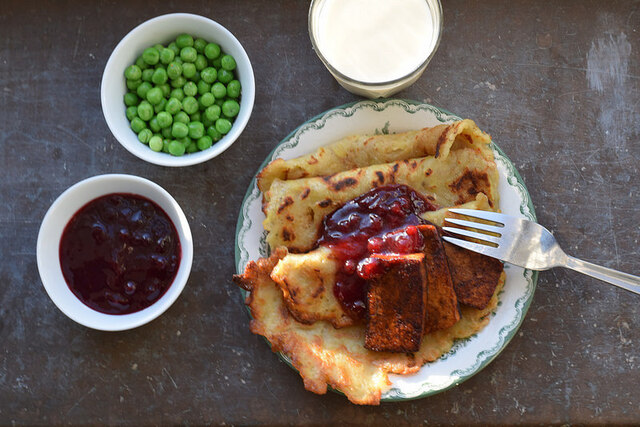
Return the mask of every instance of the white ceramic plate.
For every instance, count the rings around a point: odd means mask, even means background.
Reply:
[[[392,388],[381,397],[383,401],[405,400],[425,397],[445,390],[459,384],[479,371],[495,358],[515,334],[523,320],[534,294],[538,273],[506,264],[507,279],[504,289],[500,294],[498,307],[489,324],[480,332],[466,339],[456,341],[452,349],[436,362],[425,364],[417,374],[405,376],[391,375]],[[291,159],[312,152],[321,146],[351,134],[366,133],[395,133],[452,122],[461,118],[430,105],[401,100],[363,101],[335,108],[319,115],[304,123],[282,141],[265,160],[260,169],[275,158]],[[261,195],[253,178],[243,202],[236,231],[236,267],[239,274],[243,272],[248,261],[267,256],[268,252],[263,225],[264,215],[261,210]],[[497,146],[492,144],[500,177],[500,208],[503,213],[535,220],[535,215],[529,195],[519,175],[510,161]]]

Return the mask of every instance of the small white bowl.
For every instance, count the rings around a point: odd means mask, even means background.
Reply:
[[[253,71],[249,58],[239,41],[225,27],[210,19],[193,14],[177,13],[157,17],[140,24],[125,36],[115,48],[105,67],[101,85],[101,101],[103,113],[110,130],[123,147],[136,156],[151,163],[166,166],[187,166],[203,162],[215,157],[227,149],[240,135],[244,129],[252,112],[255,96],[255,83]],[[158,43],[166,45],[184,32],[219,44],[223,51],[233,56],[237,64],[235,72],[241,84],[241,95],[240,110],[229,133],[208,149],[177,157],[163,152],[155,152],[139,141],[136,134],[131,130],[123,98],[127,90],[124,72],[127,67],[135,62],[145,49]]]
[[[168,309],[181,293],[189,276],[193,259],[193,240],[188,222],[179,205],[167,191],[151,181],[137,176],[118,174],[111,174],[92,177],[75,184],[60,195],[46,213],[40,228],[37,243],[37,264],[41,279],[46,291],[56,306],[67,316],[78,323],[91,328],[106,331],[117,331],[135,328],[151,321]],[[182,253],[180,264],[174,281],[162,297],[149,307],[135,313],[119,315],[106,314],[93,310],[78,299],[72,292],[64,278],[60,262],[59,250],[61,237],[64,229],[75,213],[89,202],[99,197],[113,193],[124,193],[140,195],[153,201],[165,211],[175,226],[179,237]]]

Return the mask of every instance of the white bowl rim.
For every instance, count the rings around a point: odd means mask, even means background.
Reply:
[[[163,166],[175,167],[188,166],[204,162],[218,156],[233,144],[241,134],[247,125],[253,109],[255,98],[255,79],[251,62],[243,46],[233,34],[219,23],[209,18],[199,15],[187,13],[171,13],[152,18],[139,24],[123,37],[113,50],[105,66],[101,82],[101,103],[103,115],[111,132],[118,142],[129,152],[139,158],[151,163]],[[197,21],[211,26],[228,38],[237,50],[234,56],[239,68],[241,63],[246,62],[246,68],[241,71],[247,75],[241,77],[242,95],[240,106],[240,112],[236,118],[230,132],[206,150],[178,157],[163,153],[154,152],[147,147],[141,146],[144,150],[133,148],[141,144],[129,127],[127,133],[123,132],[116,124],[116,117],[117,113],[107,108],[109,96],[115,96],[107,91],[109,76],[123,72],[115,69],[116,53],[121,52],[126,45],[134,40],[141,33],[149,28],[171,19],[182,19],[186,21]],[[217,40],[211,40],[221,44],[223,49],[228,51],[229,47]],[[188,27],[183,32],[189,32]]]
[[[80,324],[93,329],[105,331],[119,331],[131,329],[141,326],[155,319],[167,310],[176,300],[184,288],[190,275],[193,259],[193,241],[188,221],[179,205],[171,195],[159,185],[145,178],[124,174],[105,174],[87,178],[78,182],[67,189],[53,202],[43,219],[39,231],[36,251],[38,268],[41,280],[46,292],[57,307],[69,318]],[[162,297],[149,307],[134,313],[118,315],[101,313],[85,305],[71,291],[63,277],[59,257],[59,241],[64,228],[75,213],[89,202],[101,196],[115,193],[138,194],[153,201],[161,207],[171,219],[179,235],[182,253],[179,269],[172,284]],[[154,195],[142,194],[133,188],[147,188]],[[117,186],[120,190],[113,190]]]

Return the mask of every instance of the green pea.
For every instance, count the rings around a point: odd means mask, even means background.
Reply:
[[[208,62],[206,58],[206,57],[200,54],[198,54],[195,61],[195,64],[197,71],[201,71],[208,66]]]
[[[188,62],[191,63],[195,62],[197,57],[197,51],[192,47],[189,46],[181,48],[180,54],[180,58],[186,63]]]
[[[216,126],[209,126],[211,127],[207,128],[207,135],[212,138],[212,141],[216,142],[222,138],[222,134],[214,127]]]
[[[180,76],[176,78],[171,80],[171,87],[175,88],[179,88],[185,85],[187,82],[186,78],[184,76]]]
[[[149,129],[142,129],[138,134],[138,138],[140,142],[147,144],[154,133]]]
[[[215,101],[215,98],[213,94],[209,92],[202,94],[198,99],[199,105],[203,108],[201,109],[205,109],[213,105]]]
[[[161,128],[158,122],[157,117],[156,115],[149,120],[149,128],[154,132],[160,132],[161,130]]]
[[[137,88],[142,82],[141,78],[137,80],[126,80],[126,85],[129,90],[135,91]]]
[[[216,99],[215,103],[213,104],[219,106],[221,108],[223,104],[226,99],[224,98],[219,98],[221,99]]]
[[[175,43],[177,47],[181,49],[185,47],[188,47],[193,46],[194,42],[193,38],[191,35],[187,34],[180,34],[176,39]]]
[[[189,130],[188,126],[184,123],[178,122],[174,122],[172,128],[172,133],[171,133],[174,138],[182,138],[187,136],[189,132]]]
[[[169,127],[161,129],[161,134],[164,139],[170,138],[172,137],[171,133],[172,129],[171,127]]]
[[[169,84],[167,83],[165,83],[158,86],[162,91],[164,97],[167,98],[169,97],[171,92],[171,88]]]
[[[150,120],[153,115],[153,109],[152,105],[148,102],[146,101],[142,101],[138,107],[137,113],[139,118],[145,121],[146,121]]]
[[[163,94],[161,89],[156,87],[149,90],[146,95],[146,99],[153,105],[160,103],[163,98]]]
[[[236,62],[234,58],[230,55],[226,54],[228,55],[223,55],[221,59],[221,67],[225,70],[231,71],[235,69],[236,67]]]
[[[189,96],[194,96],[198,93],[198,89],[196,84],[190,81],[185,84],[183,88],[184,95]]]
[[[216,130],[222,134],[226,134],[230,131],[232,126],[231,122],[228,119],[220,118],[216,120],[215,125]]]
[[[158,52],[159,54],[164,47],[162,44],[158,43],[157,43],[152,47],[155,48]]]
[[[125,73],[124,74],[126,79],[135,80],[137,80],[141,78],[142,74],[142,70],[137,65],[133,64],[131,65],[125,69]]]
[[[152,89],[152,85],[148,82],[144,81],[136,90],[137,95],[141,98],[146,98],[147,92]]]
[[[141,130],[146,128],[146,124],[143,120],[138,117],[135,117],[131,122],[130,127],[137,135]]]
[[[213,121],[217,120],[220,116],[221,112],[221,107],[217,106],[218,105],[214,105],[207,107],[204,112],[205,117],[210,120]]]
[[[205,132],[204,125],[199,121],[191,121],[188,125],[189,133],[188,131],[188,136],[193,139],[198,139],[204,136]]]
[[[174,98],[178,100],[178,101],[182,101],[184,99],[184,95],[185,96],[182,88],[176,88],[172,90],[170,94],[170,98]]]
[[[174,62],[182,66],[184,62],[179,56],[179,51],[176,55],[176,57],[175,57],[173,62]]]
[[[171,141],[170,137],[164,137],[163,140],[163,146],[162,151],[165,153],[169,154],[169,146]]]
[[[211,86],[211,85],[203,80],[200,80],[197,85],[197,88],[198,94],[202,95],[206,93],[210,92]]]
[[[156,114],[160,112],[165,110],[165,107],[167,102],[166,98],[163,97],[160,102],[153,107]]]
[[[150,66],[144,62],[142,55],[136,59],[135,64],[136,65],[142,70],[144,70],[148,68]]]
[[[153,151],[158,152],[162,151],[163,146],[163,142],[161,137],[159,136],[154,136],[150,138],[149,142],[149,146]]]
[[[211,65],[218,70],[222,69],[221,68],[221,58],[220,56],[211,61]]]
[[[188,137],[178,138],[177,141],[180,142],[185,148],[191,143],[191,139],[187,136]]]
[[[157,116],[156,115],[157,122],[160,128],[166,128],[170,126],[173,122],[173,117],[168,112],[164,111],[163,112],[159,112]]]
[[[161,85],[167,82],[168,78],[168,76],[167,71],[163,68],[157,68],[153,73],[152,79],[151,79],[153,83],[157,85]]]
[[[217,77],[217,72],[215,68],[211,67],[206,67],[206,68],[202,70],[200,74],[202,80],[210,84],[214,83]]]
[[[174,61],[167,66],[167,74],[170,79],[176,79],[181,76],[183,71],[182,67],[183,66],[178,63]]]
[[[201,115],[199,111],[190,115],[190,120],[191,122],[196,121],[201,121]]]
[[[189,153],[193,153],[198,151],[197,143],[195,141],[191,141],[186,147],[186,152]]]
[[[142,71],[142,80],[146,82],[151,82],[155,69],[149,68]]]
[[[219,82],[226,84],[230,82],[230,81],[234,79],[234,73],[225,69],[220,69],[218,72],[217,78]]]
[[[198,139],[197,144],[197,148],[202,151],[207,149],[211,147],[212,145],[212,139],[210,136],[206,135]]]
[[[139,97],[135,94],[131,92],[129,92],[124,95],[124,102],[126,106],[134,106],[138,104],[139,102]]]
[[[241,85],[239,81],[237,80],[231,80],[227,85],[227,96],[228,96],[232,98],[238,98],[240,94],[241,90]]]
[[[165,106],[165,111],[171,115],[177,114],[180,110],[182,108],[182,104],[181,103],[177,98],[171,97],[167,102]]]
[[[130,121],[135,117],[137,117],[137,106],[133,105],[126,108],[126,116],[129,121]]]
[[[223,103],[222,107],[222,111],[224,115],[231,118],[237,116],[239,112],[240,107],[237,101],[233,100],[227,100]]]
[[[194,77],[196,75],[197,71],[195,64],[186,62],[182,65],[183,75],[185,78],[190,79]]]
[[[185,146],[181,142],[174,140],[169,143],[169,153],[174,156],[182,156],[185,152]]]
[[[215,82],[217,83],[214,83],[211,89],[211,93],[218,99],[224,98],[226,95],[227,90],[225,85],[224,84],[220,82]]]
[[[197,100],[192,96],[187,96],[182,102],[182,107],[184,111],[188,114],[192,114],[198,111],[199,107]]]
[[[206,45],[204,50],[204,54],[207,58],[211,60],[215,59],[219,57],[221,52],[221,49],[219,45],[215,43],[210,43]]]
[[[165,65],[169,64],[173,60],[175,56],[175,52],[169,48],[163,48],[160,52],[160,62]]]
[[[180,49],[176,44],[175,42],[171,42],[168,46],[168,49],[172,50],[172,51],[174,54],[174,56],[179,54],[180,50]]]
[[[148,48],[143,51],[142,57],[145,63],[149,65],[154,65],[158,63],[159,61],[159,53],[157,49],[153,47],[149,48]]]
[[[193,46],[196,50],[200,54],[204,52],[205,46],[206,48],[207,43],[204,39],[200,38],[198,38],[194,40]]]
[[[176,114],[175,114],[173,118],[174,124],[177,122],[179,122],[185,124],[189,123],[190,119],[188,115],[188,114],[183,111],[181,111]]]
[[[207,129],[211,126],[214,125],[214,121],[210,120],[203,114],[201,114],[201,120],[205,128]]]

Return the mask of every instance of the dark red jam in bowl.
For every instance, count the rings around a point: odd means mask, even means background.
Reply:
[[[334,293],[346,312],[355,319],[363,319],[365,314],[366,281],[373,273],[375,266],[366,258],[375,253],[385,253],[406,254],[418,252],[422,249],[424,244],[422,235],[415,226],[426,223],[420,216],[423,212],[436,210],[436,206],[406,185],[390,185],[375,188],[364,194],[346,203],[324,219],[317,244],[331,248],[334,257],[341,263],[337,273]]]
[[[118,193],[103,196],[93,200],[76,212],[64,229],[61,239],[59,253],[63,275],[70,289],[85,305],[99,312],[110,314],[129,314],[145,309],[162,297],[171,285],[177,273],[181,259],[181,247],[176,228],[168,216],[155,202],[138,195]]]

